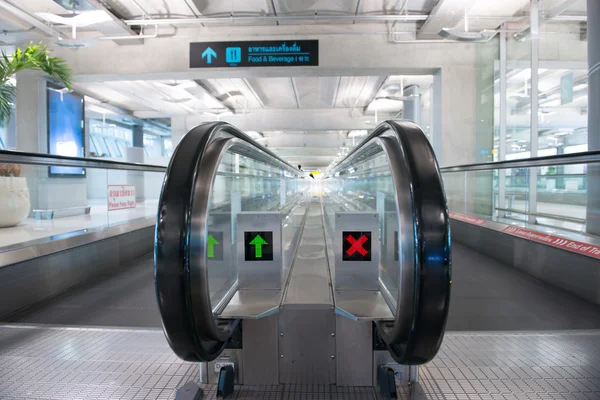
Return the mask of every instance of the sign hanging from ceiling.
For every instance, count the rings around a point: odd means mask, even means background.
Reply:
[[[318,66],[319,54],[319,40],[299,40],[297,41],[245,41],[223,42],[200,42],[190,43],[190,68],[212,68],[235,67],[302,66]]]

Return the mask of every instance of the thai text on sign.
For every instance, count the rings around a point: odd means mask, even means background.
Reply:
[[[136,208],[136,189],[135,185],[108,185],[108,211],[120,210],[127,209]]]
[[[546,244],[577,253],[600,259],[600,247],[581,242],[563,238],[548,234],[514,226],[510,226],[503,229],[502,232],[537,242]]]

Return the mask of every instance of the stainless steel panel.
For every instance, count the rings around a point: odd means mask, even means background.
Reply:
[[[242,212],[237,215],[237,250],[239,289],[258,290],[276,290],[281,289],[282,261],[282,249],[281,216],[281,212]],[[245,261],[244,250],[244,232],[269,231],[273,232],[273,261]]]
[[[218,383],[219,370],[218,365],[222,365],[224,363],[234,363],[234,384],[244,384],[243,375],[243,351],[240,349],[225,349],[218,358],[202,365],[206,367],[207,383],[212,384]]]
[[[370,290],[375,291],[379,290],[380,238],[379,227],[379,217],[377,213],[363,212],[343,212],[335,214],[335,231],[334,240],[335,262],[335,290]],[[344,239],[343,234],[344,231],[371,231],[371,261],[344,261],[342,256]]]
[[[336,315],[336,384],[339,386],[373,386],[372,366],[373,362],[373,325],[371,321],[355,321]]]
[[[382,294],[378,291],[335,291],[335,308],[336,314],[355,320],[372,320],[393,321],[394,317]]]
[[[281,299],[281,290],[238,290],[231,299],[223,311],[218,317],[222,319],[256,319],[263,318],[278,312]]]
[[[322,210],[319,201],[313,201],[310,206],[294,262],[292,267],[291,274],[284,301],[285,307],[308,306],[322,306],[329,309],[333,303],[329,276],[329,267],[326,252],[324,229],[322,221]]]
[[[125,263],[144,254],[151,252],[153,246],[152,237],[153,227],[145,229],[72,249],[40,258],[9,266],[0,269],[0,292],[4,300],[0,302],[0,316],[6,316],[26,307],[58,294],[73,286],[116,272]]]
[[[332,309],[293,309],[283,308],[279,315],[279,350],[280,354],[279,361],[279,375],[280,383],[295,384],[334,384],[336,379],[335,368],[335,315]]]
[[[278,339],[279,335],[278,330],[278,315],[274,315],[258,320],[244,320],[242,325],[243,345],[243,352],[244,367],[243,376],[245,385],[277,385],[279,382],[279,362]]]

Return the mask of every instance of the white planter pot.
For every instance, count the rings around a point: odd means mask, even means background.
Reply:
[[[15,226],[20,223],[28,216],[30,209],[30,203],[29,192],[26,178],[22,177],[0,177],[0,228]]]

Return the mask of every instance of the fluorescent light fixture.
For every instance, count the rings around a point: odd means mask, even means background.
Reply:
[[[485,42],[490,40],[496,35],[497,31],[484,30],[479,32],[472,32],[460,31],[455,29],[447,28],[442,28],[438,33],[438,35],[445,39],[450,40],[464,42]]]
[[[83,27],[99,23],[111,21],[112,19],[104,10],[96,10],[94,11],[88,11],[75,14],[58,15],[56,14],[40,12],[41,13],[36,13],[37,16],[51,23],[61,25]]]
[[[106,109],[94,104],[86,104],[86,109],[90,110],[88,111],[96,112],[102,114],[113,114],[117,115],[113,111]]]
[[[353,130],[348,133],[348,137],[352,138],[355,137],[360,137],[367,136],[368,132],[367,130]],[[367,123],[369,123],[369,121],[364,121]]]
[[[263,136],[260,132],[254,131],[249,131],[245,132],[252,138],[254,139],[258,139],[263,137]]]

